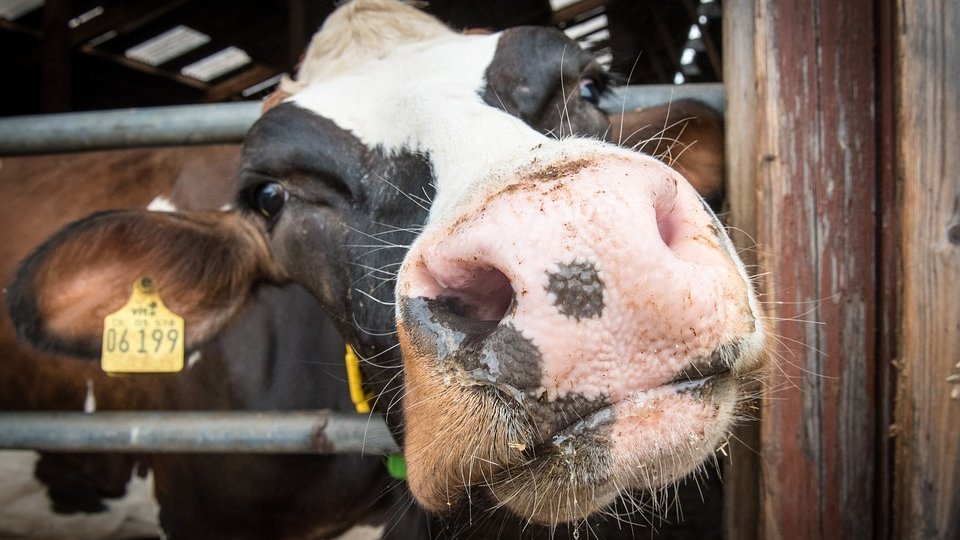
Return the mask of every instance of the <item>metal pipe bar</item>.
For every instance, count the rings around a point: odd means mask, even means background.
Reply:
[[[230,143],[242,141],[248,129],[259,116],[261,104],[257,102],[235,102],[204,105],[193,105],[25,116],[0,119],[0,155],[23,155],[138,147]]]
[[[193,105],[0,118],[0,155],[23,155],[138,147],[227,143],[241,142],[249,128],[260,115],[261,103],[252,101],[203,105]],[[682,85],[646,85],[615,88],[604,96],[600,106],[610,114],[653,106],[684,98],[696,98],[721,111],[723,107],[723,87],[719,82]]]
[[[381,416],[371,417],[321,410],[315,411],[267,412],[225,411],[207,412],[98,412],[94,413],[54,412],[0,413],[0,448],[34,449],[44,451],[178,453],[274,453],[327,454],[360,453],[376,455],[397,452],[398,448]]]
[[[724,93],[722,83],[693,83],[681,85],[634,85],[614,88],[605,94],[601,100],[600,107],[609,114],[617,114],[639,108],[646,108],[667,103],[681,99],[690,98],[700,100],[719,112],[723,112],[724,102]]]

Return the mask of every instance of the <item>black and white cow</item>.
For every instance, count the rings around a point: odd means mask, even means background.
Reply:
[[[697,469],[726,438],[752,373],[761,366],[765,336],[760,311],[745,271],[717,218],[679,173],[652,158],[601,143],[609,122],[595,105],[606,84],[600,65],[556,30],[519,28],[492,35],[460,35],[410,6],[387,0],[356,0],[335,11],[315,37],[296,81],[285,86],[291,97],[264,114],[245,141],[235,211],[159,214],[124,210],[94,215],[56,235],[25,263],[7,298],[21,335],[45,347],[93,356],[99,351],[102,317],[125,303],[131,283],[141,275],[155,276],[171,309],[186,319],[188,349],[210,341],[241,310],[258,284],[297,282],[309,290],[332,316],[342,335],[362,355],[365,384],[403,447],[408,466],[408,486],[421,507],[441,517],[446,532],[495,536],[512,526],[535,538],[568,521],[634,536],[629,524],[611,521],[596,526],[592,516],[631,507],[631,492],[662,489]]]

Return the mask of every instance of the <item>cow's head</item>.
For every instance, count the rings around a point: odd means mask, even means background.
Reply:
[[[746,376],[760,363],[764,332],[749,280],[720,223],[680,174],[652,158],[598,142],[608,123],[596,106],[605,81],[599,65],[556,30],[520,28],[489,35],[460,35],[409,6],[385,0],[357,0],[334,13],[314,40],[289,99],[264,114],[246,140],[236,210],[221,215],[122,212],[95,216],[57,235],[26,263],[10,294],[22,334],[49,346],[93,354],[99,339],[99,318],[123,304],[133,281],[140,275],[154,275],[170,308],[186,316],[190,347],[222,328],[257,282],[293,280],[305,285],[337,319],[344,334],[363,356],[367,382],[403,438],[411,489],[424,507],[443,512],[477,486],[517,513],[532,520],[553,523],[587,516],[611,501],[621,489],[660,487],[691,471],[714,451],[730,429]]]

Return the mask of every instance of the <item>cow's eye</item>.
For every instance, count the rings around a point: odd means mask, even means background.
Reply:
[[[579,91],[581,99],[582,99],[594,105],[599,105],[601,93],[600,85],[593,78],[583,78],[579,84]]]
[[[274,218],[278,216],[289,196],[281,184],[276,182],[267,182],[254,187],[250,192],[250,199],[251,205],[268,218]]]

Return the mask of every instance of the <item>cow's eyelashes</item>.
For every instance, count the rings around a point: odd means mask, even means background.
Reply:
[[[275,219],[282,210],[289,196],[288,192],[284,188],[279,182],[265,182],[254,186],[248,190],[248,201],[251,207],[255,209],[269,219]]]

